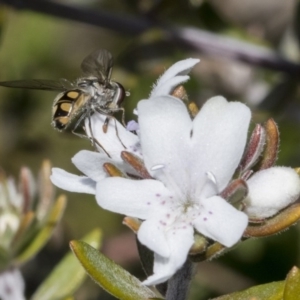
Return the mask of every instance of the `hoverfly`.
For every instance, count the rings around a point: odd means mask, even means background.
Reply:
[[[51,125],[57,130],[62,131],[71,127],[73,133],[82,137],[84,135],[74,132],[83,122],[87,118],[90,120],[91,115],[96,112],[107,116],[103,125],[103,132],[106,133],[109,121],[113,116],[114,113],[122,111],[122,122],[124,125],[124,109],[121,105],[126,95],[125,89],[120,83],[110,80],[113,66],[113,59],[111,53],[104,49],[100,49],[93,52],[84,59],[81,65],[81,69],[86,76],[78,79],[73,83],[66,80],[60,80],[56,81],[50,80],[39,80],[39,79],[8,81],[0,82],[0,86],[18,88],[44,90],[61,91],[54,100],[52,108],[52,120]],[[92,134],[90,121],[89,121],[92,138],[92,143],[96,142]]]

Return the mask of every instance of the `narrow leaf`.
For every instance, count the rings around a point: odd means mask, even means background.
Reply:
[[[16,259],[16,263],[20,264],[25,262],[32,257],[45,245],[63,214],[64,210],[66,206],[66,197],[62,194],[56,201],[49,214],[47,221],[41,229],[29,244],[19,255]]]
[[[222,198],[226,199],[229,203],[233,204],[237,204],[239,203],[247,196],[248,192],[248,187],[246,183],[243,179],[235,179],[237,180],[233,180],[220,194]]]
[[[240,172],[242,173],[248,170],[255,164],[262,152],[266,141],[266,134],[265,130],[263,126],[259,124],[257,124],[252,133],[245,152],[239,167],[240,168]]]
[[[283,281],[279,281],[281,282],[274,282],[266,284],[256,286],[249,289],[243,291],[230,294],[215,298],[212,300],[255,300],[283,300],[283,293],[285,282]]]
[[[121,267],[106,257],[97,250],[82,241],[70,241],[70,247],[90,277],[104,289],[115,297],[122,300],[144,300],[157,297],[153,291],[141,284],[141,282]]]
[[[287,276],[286,281],[284,292],[284,296],[283,299],[286,300],[294,300],[299,298],[300,294],[300,271],[297,267],[293,267],[291,271],[289,272]]]
[[[51,273],[39,287],[30,300],[38,300],[42,299],[45,300],[72,299],[73,294],[82,283],[86,277],[86,273],[76,258],[70,250],[69,252],[54,269]],[[84,237],[83,240],[94,247],[99,248],[101,243],[102,234],[100,230],[96,229]]]
[[[37,204],[36,213],[38,219],[41,220],[46,216],[53,202],[54,197],[55,199],[55,194],[54,187],[50,179],[51,171],[52,173],[52,168],[51,164],[49,160],[44,160],[41,167],[39,174],[38,180],[39,184],[38,183],[39,191],[39,199],[40,199]]]
[[[25,234],[25,233],[29,231],[35,220],[35,216],[34,212],[31,211],[23,215],[22,219],[17,232],[16,233],[12,241],[11,246],[18,248],[17,243],[20,243],[20,241]]]
[[[257,170],[261,170],[266,169],[271,167],[275,164],[277,157],[279,146],[279,133],[277,125],[273,119],[269,119],[264,125],[264,128],[266,132],[266,142],[265,146],[261,159],[255,167]]]
[[[104,169],[109,176],[114,177],[120,177],[127,178],[127,175],[124,173],[114,165],[111,163],[104,163],[103,166]]]
[[[300,217],[300,204],[296,203],[281,211],[279,214],[272,218],[267,220],[262,224],[254,225],[249,225],[246,229],[243,235],[245,237],[260,237],[269,236],[280,232],[287,229],[294,224],[299,221]]]
[[[147,169],[142,159],[136,155],[130,152],[124,151],[121,152],[121,157],[126,163],[130,164],[133,169],[144,179],[150,179],[152,178]]]

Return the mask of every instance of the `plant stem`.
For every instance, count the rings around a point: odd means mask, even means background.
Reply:
[[[168,282],[168,287],[165,300],[185,300],[187,296],[194,269],[194,265],[188,258],[187,260],[180,270],[178,270],[175,274]]]
[[[138,35],[148,30],[156,28],[161,30],[165,33],[165,37],[172,43],[176,43],[182,47],[188,47],[203,53],[220,57],[225,57],[253,65],[279,71],[298,76],[300,75],[300,65],[287,60],[275,52],[264,47],[260,47],[246,42],[239,41],[233,38],[225,37],[192,27],[183,27],[167,26],[166,24],[154,19],[150,19],[146,17],[139,17],[113,13],[100,10],[97,11],[80,7],[64,5],[57,2],[42,0],[0,0],[0,2],[20,10],[30,10],[62,18],[80,22],[116,31],[116,32],[129,35]]]

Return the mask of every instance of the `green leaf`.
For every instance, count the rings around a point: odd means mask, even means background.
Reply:
[[[297,267],[293,267],[291,271],[288,274],[286,279],[286,283],[284,291],[284,295],[283,299],[286,300],[294,300],[299,298],[300,292],[300,271]]]
[[[55,268],[42,284],[39,287],[30,300],[49,300],[68,299],[72,299],[71,296],[77,289],[86,277],[86,272],[78,262],[78,261],[71,251],[70,251]],[[96,229],[83,238],[83,240],[97,248],[100,248],[102,234],[100,230]]]
[[[87,272],[92,279],[104,289],[115,297],[122,300],[146,300],[146,299],[158,297],[152,290],[141,284],[141,282],[121,267],[106,257],[96,249],[81,241],[70,241],[70,247]]]
[[[23,215],[21,222],[17,231],[15,234],[14,238],[11,243],[11,247],[13,248],[17,248],[22,241],[23,238],[26,233],[34,226],[35,218],[35,213],[31,211],[30,211]]]
[[[55,227],[60,220],[64,212],[66,205],[66,201],[67,201],[65,196],[61,195],[56,201],[50,212],[46,221],[44,225],[41,229],[29,244],[18,256],[15,261],[15,263],[20,264],[24,263],[31,258],[44,246],[51,236]]]
[[[238,292],[223,296],[215,298],[213,299],[216,300],[254,300],[252,299],[259,300],[282,300],[283,298],[283,293],[285,284],[284,280],[279,282],[274,282],[253,287],[244,291]]]

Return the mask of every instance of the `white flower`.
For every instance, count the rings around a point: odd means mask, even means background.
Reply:
[[[169,95],[175,87],[189,79],[188,72],[199,60],[189,59],[176,63],[161,76],[151,93],[149,99],[140,101],[137,109],[138,123],[132,127],[139,131],[137,136],[124,129],[118,122],[111,119],[107,134],[103,133],[102,127],[105,117],[95,113],[91,121],[93,135],[110,156],[109,158],[98,146],[99,153],[88,151],[81,151],[73,158],[73,162],[85,176],[77,176],[55,168],[51,178],[54,184],[66,190],[95,194],[98,203],[101,207],[117,213],[143,220],[137,234],[139,241],[154,252],[154,274],[143,283],[149,285],[154,285],[168,280],[184,263],[194,240],[195,231],[229,248],[239,241],[248,223],[248,217],[263,218],[271,216],[297,199],[300,192],[300,181],[296,172],[289,168],[273,168],[255,173],[247,182],[249,193],[246,199],[246,213],[236,209],[219,195],[230,182],[241,160],[245,147],[251,114],[249,109],[243,104],[236,102],[228,102],[222,97],[214,97],[207,101],[193,121],[183,102]],[[136,180],[129,176],[135,171],[121,160],[120,155],[123,150],[138,154],[144,161],[145,167],[153,179]],[[113,163],[130,178],[108,177],[102,167],[105,162]],[[288,182],[284,188],[279,185],[279,181]]]
[[[150,100],[141,101],[138,106],[141,144],[145,166],[154,179],[137,181],[123,178],[108,178],[97,183],[96,198],[100,206],[109,210],[144,220],[138,232],[138,239],[155,253],[154,274],[146,280],[144,284],[157,284],[170,278],[185,262],[188,252],[194,241],[194,230],[228,247],[234,245],[241,237],[248,223],[247,215],[237,210],[218,195],[227,185],[231,179],[244,151],[250,117],[250,110],[244,105],[237,102],[229,103],[222,97],[211,98],[192,122],[184,104],[179,100],[170,96],[161,96]]]
[[[0,273],[0,298],[3,300],[25,300],[24,292],[25,286],[24,281],[22,275],[18,269],[10,269]]]

